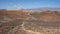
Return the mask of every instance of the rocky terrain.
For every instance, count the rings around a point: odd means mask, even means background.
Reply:
[[[0,11],[0,34],[60,34],[60,12],[55,11],[51,11],[37,12],[32,12],[31,14],[31,12],[17,11]]]

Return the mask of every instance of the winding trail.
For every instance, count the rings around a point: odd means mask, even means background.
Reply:
[[[33,30],[33,29],[31,30],[31,29],[28,29],[29,26],[31,26],[31,25],[33,22],[31,22],[31,24],[29,25],[26,23],[27,20],[38,20],[32,16],[30,15],[30,17],[26,18],[22,23],[21,25],[19,25],[14,28],[8,32],[8,34],[21,34],[22,33],[22,34],[56,34],[55,32],[58,32],[58,34],[59,34],[60,32],[59,32],[59,29],[56,30],[56,29],[48,29],[48,28],[45,28],[43,29],[44,30],[44,32],[39,32],[39,31],[37,31],[36,29]],[[25,25],[27,25],[26,27]],[[18,33],[17,31],[19,31]],[[33,26],[34,24],[32,26],[35,27]],[[28,23],[30,23],[28,22]],[[34,22],[35,23],[35,22]],[[28,26],[28,27],[27,26]],[[32,28],[32,27],[31,27]],[[17,32],[17,33],[16,32]]]
[[[24,31],[28,34],[44,34],[36,31],[30,30],[28,30],[24,27],[25,21],[31,19],[36,20],[36,18],[32,17],[34,16],[28,15],[31,16],[31,17],[26,18],[21,25],[17,26],[13,29],[8,32],[8,34],[14,34],[17,30],[19,27],[20,29],[19,30],[23,30]]]

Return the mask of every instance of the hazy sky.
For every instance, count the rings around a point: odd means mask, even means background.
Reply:
[[[22,9],[25,8],[23,9],[34,8],[43,8],[47,7],[52,8],[60,8],[60,0],[0,0],[0,9],[7,9],[11,10],[12,8],[12,10],[17,9]]]

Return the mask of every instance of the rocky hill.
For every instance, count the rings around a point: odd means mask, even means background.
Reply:
[[[17,26],[21,24],[22,24],[22,23],[27,17],[31,17],[28,15],[31,13],[27,12],[26,12],[18,10],[9,10],[5,11],[0,11],[0,34],[7,34],[7,32],[11,29],[12,29]]]
[[[31,14],[31,12],[17,11],[0,11],[0,34],[60,34],[60,12],[54,11],[50,11],[36,12],[32,12]]]

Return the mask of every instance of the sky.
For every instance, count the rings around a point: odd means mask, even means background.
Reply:
[[[41,8],[60,8],[60,0],[0,0],[0,9],[1,9],[14,10],[24,9],[28,9]]]

